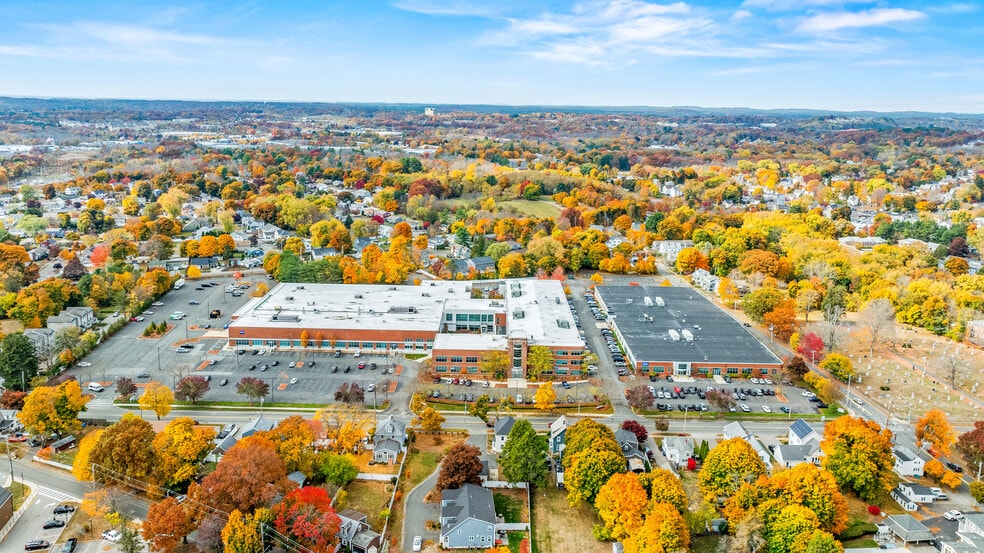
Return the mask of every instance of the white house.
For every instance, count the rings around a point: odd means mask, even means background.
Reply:
[[[935,495],[929,487],[918,484],[906,482],[902,482],[891,492],[891,496],[907,511],[917,511],[919,503],[930,503],[935,499]]]
[[[820,435],[801,418],[799,418],[791,424],[788,430],[788,443],[791,445],[802,445],[810,441],[820,442]]]
[[[47,317],[47,327],[57,332],[62,329],[74,327],[84,331],[92,327],[97,321],[92,308],[88,307],[67,307],[59,315]]]
[[[679,466],[686,464],[689,459],[693,457],[694,449],[694,440],[690,437],[683,437],[669,436],[664,438],[661,447],[662,453],[670,463]]]
[[[516,420],[512,417],[507,417],[502,419],[497,420],[494,425],[494,433],[492,445],[492,450],[496,453],[501,453],[510,432]]]
[[[909,449],[902,446],[897,446],[892,450],[895,458],[894,469],[899,475],[910,477],[922,477],[923,475],[925,461]]]
[[[551,423],[549,428],[550,432],[550,439],[548,443],[550,453],[556,455],[561,454],[564,448],[566,439],[567,421],[566,416],[562,415],[560,417]]]
[[[803,463],[818,464],[821,453],[819,446],[819,442],[811,441],[805,444],[795,445],[777,445],[773,451],[775,462],[784,468],[788,468]]]
[[[739,422],[735,421],[724,426],[723,433],[725,439],[740,438],[745,439],[750,435],[743,425]]]

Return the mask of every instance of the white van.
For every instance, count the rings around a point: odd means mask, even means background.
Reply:
[[[94,382],[90,382],[88,385],[88,390],[94,392],[101,392],[105,389],[104,388],[101,384]]]

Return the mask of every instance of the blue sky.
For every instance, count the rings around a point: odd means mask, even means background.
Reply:
[[[129,98],[576,105],[623,105],[952,111],[984,114],[984,0],[939,1],[746,0],[694,2],[649,2],[641,0],[534,1],[490,0],[154,1],[40,1],[0,2],[0,95]]]

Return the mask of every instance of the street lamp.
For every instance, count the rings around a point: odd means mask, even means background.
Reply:
[[[162,367],[160,357],[160,350],[161,346],[158,346],[156,350],[157,358],[158,370],[161,371]]]
[[[774,325],[769,324],[770,336],[770,343],[774,344],[774,338],[773,340],[774,332]]]

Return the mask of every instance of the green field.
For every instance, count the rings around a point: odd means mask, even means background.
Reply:
[[[502,210],[510,210],[520,214],[526,215],[539,218],[551,218],[555,219],[560,216],[561,211],[560,207],[552,203],[544,201],[517,200],[498,201],[496,205]]]

